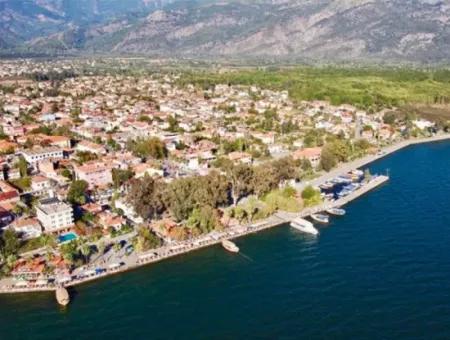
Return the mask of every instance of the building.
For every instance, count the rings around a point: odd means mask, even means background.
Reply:
[[[106,154],[106,151],[104,147],[98,144],[84,140],[78,143],[76,147],[76,150],[82,152],[88,152],[100,155]]]
[[[11,225],[11,227],[15,232],[19,234],[22,239],[26,240],[39,237],[42,233],[42,228],[39,222],[36,218],[22,218],[14,221]]]
[[[56,198],[51,198],[47,199],[41,200],[36,208],[36,212],[37,218],[43,227],[45,232],[51,233],[56,232],[61,232],[68,229],[73,225],[74,221],[73,214],[73,210],[71,206],[61,201]]]
[[[88,183],[90,188],[96,187],[100,187],[105,186],[112,183],[112,175],[111,168],[102,162],[91,162],[83,165],[74,167],[76,179],[79,180],[83,180]]]
[[[52,159],[54,160],[63,159],[63,150],[59,148],[54,147],[50,147],[48,148],[36,149],[30,150],[26,150],[22,151],[22,154],[26,161],[30,164],[34,165],[39,162],[46,160]]]
[[[292,157],[296,160],[301,160],[305,159],[309,161],[313,167],[315,167],[319,165],[321,158],[321,154],[322,148],[320,147],[316,147],[312,148],[308,148],[300,149],[294,152]]]
[[[37,175],[32,177],[31,187],[33,194],[40,196],[44,196],[48,194],[48,190],[51,189],[52,185],[50,180],[47,177],[39,175]]]
[[[5,181],[0,181],[0,205],[11,204],[15,204],[20,201],[20,196],[18,190],[14,187]]]

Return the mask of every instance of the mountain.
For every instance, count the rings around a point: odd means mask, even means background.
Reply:
[[[18,0],[0,0],[0,48],[59,53],[112,53],[120,55],[140,55],[205,58],[264,58],[326,60],[381,60],[427,62],[446,62],[450,56],[450,0],[219,0],[175,0],[171,1],[131,0],[31,0],[18,1],[23,5],[17,5]]]

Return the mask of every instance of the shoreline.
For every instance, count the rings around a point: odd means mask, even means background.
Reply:
[[[349,203],[384,183],[390,179],[386,176],[378,176],[376,179],[369,182],[364,186],[348,196],[344,197],[333,202],[325,202],[315,207],[304,210],[298,213],[288,213],[280,211],[263,220],[255,222],[245,226],[238,226],[230,228],[222,232],[214,232],[194,240],[185,241],[180,243],[152,250],[128,259],[130,263],[116,269],[107,269],[105,272],[82,278],[73,280],[64,285],[66,287],[73,287],[99,279],[133,270],[147,265],[200,249],[219,244],[226,239],[234,239],[249,235],[271,228],[289,223],[294,217],[306,217],[316,212],[325,210],[332,207],[342,206]],[[312,180],[301,184],[297,189],[301,190],[305,187],[309,185],[317,186],[337,176],[355,169],[360,168],[373,162],[386,157],[409,146],[450,140],[450,134],[442,134],[431,137],[405,140],[382,149],[380,153],[363,157],[347,163],[343,163],[331,171],[323,174]],[[56,284],[47,284],[47,285],[31,287],[16,287],[8,285],[0,286],[0,294],[30,293],[37,292],[48,292],[55,291],[58,285]]]

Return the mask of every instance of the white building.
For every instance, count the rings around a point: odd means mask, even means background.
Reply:
[[[33,164],[33,165],[41,161],[42,161],[50,159],[63,159],[63,150],[59,148],[53,148],[55,147],[51,148],[46,148],[30,150],[26,150],[22,151],[22,154],[25,159],[29,164]]]
[[[57,232],[62,231],[69,228],[73,225],[74,221],[73,214],[73,210],[71,206],[65,203],[60,201],[56,198],[48,198],[50,199],[41,200],[39,204],[36,208],[36,212],[37,218],[42,225],[45,232]]]

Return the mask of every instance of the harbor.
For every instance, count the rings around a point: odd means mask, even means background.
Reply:
[[[230,241],[241,237],[279,226],[291,223],[298,218],[308,218],[312,215],[326,212],[335,209],[342,212],[341,207],[385,183],[389,180],[388,176],[381,175],[373,177],[345,196],[333,201],[327,200],[320,204],[314,207],[304,209],[299,213],[294,214],[280,211],[266,219],[247,225],[240,225],[228,228],[220,232],[215,231],[194,240],[190,240],[173,244],[141,254],[133,254],[125,258],[123,262],[119,264],[111,265],[106,268],[102,268],[76,273],[69,277],[60,278],[56,280],[42,280],[33,284],[20,281],[13,284],[12,280],[0,286],[0,293],[17,293],[51,291],[57,291],[62,287],[71,287],[103,278],[108,276],[125,272],[149,264],[154,263],[190,252],[215,245],[222,244],[224,248],[232,253],[236,253],[240,250],[235,244]]]
[[[0,283],[0,293],[21,293],[55,291],[59,286],[71,287],[135,269],[142,266],[158,262],[193,251],[219,244],[223,244],[224,241],[231,240],[279,226],[292,223],[295,219],[310,219],[312,215],[330,218],[326,213],[334,210],[333,216],[346,214],[342,207],[365,194],[389,181],[389,175],[377,175],[365,181],[357,183],[344,180],[345,176],[353,177],[358,172],[361,176],[362,170],[357,170],[368,164],[411,145],[448,140],[450,135],[443,134],[428,138],[407,140],[388,147],[375,154],[347,163],[342,164],[335,169],[312,180],[301,184],[296,190],[300,190],[307,186],[312,186],[316,188],[326,188],[329,183],[343,184],[345,188],[344,195],[335,195],[332,199],[323,192],[324,201],[320,204],[303,210],[298,213],[291,213],[283,211],[279,211],[266,219],[246,225],[239,225],[230,227],[220,232],[216,231],[193,240],[189,240],[168,245],[140,254],[134,253],[124,259],[119,263],[111,263],[106,267],[77,271],[70,276],[57,279],[53,278],[42,279],[33,283],[22,280],[18,281],[11,278],[3,279]]]

